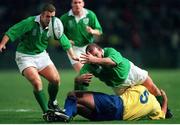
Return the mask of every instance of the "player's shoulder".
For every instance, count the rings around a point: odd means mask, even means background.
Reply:
[[[69,11],[65,13],[60,16],[60,19],[63,19],[68,17],[69,13]]]
[[[30,24],[34,24],[35,22],[35,20],[36,16],[28,16],[30,17],[26,17],[19,22],[20,23],[26,24],[26,23]]]
[[[109,57],[111,55],[116,55],[117,53],[117,51],[113,48],[105,48],[103,49],[104,51],[104,57]]]

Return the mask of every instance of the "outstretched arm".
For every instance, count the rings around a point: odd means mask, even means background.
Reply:
[[[0,52],[2,52],[4,48],[5,50],[6,48],[5,46],[9,40],[9,37],[6,35],[4,35],[0,44]]]

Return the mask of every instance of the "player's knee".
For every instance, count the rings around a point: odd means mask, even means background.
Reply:
[[[51,83],[58,85],[60,84],[60,78],[57,76],[53,78],[50,80],[50,84]]]
[[[32,82],[32,84],[34,88],[34,90],[38,91],[42,90],[42,85],[41,81],[35,80],[37,81]]]

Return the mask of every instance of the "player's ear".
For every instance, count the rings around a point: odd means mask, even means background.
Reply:
[[[102,53],[102,49],[101,48],[97,48],[99,52],[100,50]]]

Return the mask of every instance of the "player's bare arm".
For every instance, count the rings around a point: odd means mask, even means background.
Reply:
[[[75,44],[73,40],[69,40],[72,46],[74,46],[74,44]]]
[[[111,67],[116,66],[116,63],[109,58],[101,58],[91,55],[93,54],[88,53],[86,54],[81,54],[80,59],[81,57],[81,63],[83,64],[87,63],[91,64],[95,64],[107,66],[113,66]]]
[[[79,59],[74,53],[72,47],[68,49],[67,52],[71,57],[73,60],[78,61],[79,61]]]
[[[167,105],[168,101],[166,93],[162,90],[161,89],[161,94],[163,98],[163,100],[162,107],[161,107],[163,112],[166,114],[167,110]]]
[[[89,26],[86,27],[87,32],[88,32],[93,35],[100,36],[102,34],[99,30],[95,29],[93,29]]]
[[[0,44],[0,52],[2,52],[4,48],[5,50],[6,48],[6,46],[5,46],[8,41],[9,41],[9,37],[6,35],[4,35]]]
[[[75,83],[78,84],[83,84],[84,83],[89,84],[90,83],[93,76],[93,74],[89,73],[84,74],[80,75],[75,78]]]

